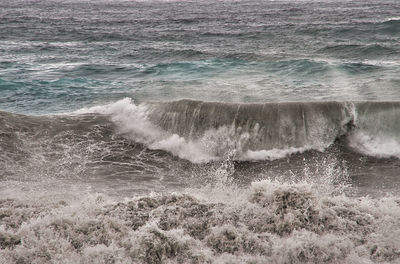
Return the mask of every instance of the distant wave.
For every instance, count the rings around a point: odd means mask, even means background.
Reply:
[[[127,75],[131,77],[142,77],[148,75],[153,75],[159,77],[166,76],[183,77],[185,76],[202,78],[212,76],[217,76],[223,73],[228,73],[240,70],[242,73],[248,71],[259,73],[275,73],[281,76],[293,75],[296,76],[316,76],[320,77],[324,74],[329,74],[331,70],[339,69],[349,73],[366,73],[374,71],[382,70],[382,65],[374,65],[357,60],[351,61],[334,61],[325,59],[313,58],[300,58],[273,60],[265,59],[256,54],[248,53],[221,54],[221,58],[205,58],[209,55],[196,50],[182,50],[180,51],[173,51],[175,56],[186,58],[181,61],[149,63],[104,64],[74,63],[64,65],[55,71],[51,64],[47,67],[35,68],[34,65],[16,65],[13,63],[2,63],[1,67],[5,70],[21,71],[30,70],[40,73],[47,77],[43,82],[54,81],[58,79],[100,79],[103,81],[112,80],[120,78],[126,78]],[[325,52],[343,54],[359,51],[375,53],[375,49],[381,50],[382,53],[389,54],[393,50],[378,45],[376,46],[365,47],[360,45],[336,45],[332,46],[327,46],[318,52]],[[9,81],[0,79],[0,85],[5,86],[7,82],[12,83]]]
[[[338,45],[329,45],[317,51],[318,52],[346,56],[355,57],[361,56],[365,58],[383,56],[397,54],[400,52],[394,48],[376,44],[367,45],[349,44],[340,44]]]
[[[304,26],[306,27],[299,27],[296,31],[310,35],[317,36],[322,33],[327,33],[331,34],[335,36],[342,36],[347,39],[350,37],[356,37],[365,39],[368,35],[373,36],[383,35],[388,36],[396,36],[400,31],[400,19],[396,17],[375,21],[373,20],[365,22],[363,21],[352,23],[339,24],[340,25],[338,28],[338,24],[320,24],[318,26],[312,27]]]
[[[296,76],[321,76],[324,74],[329,74],[331,70],[342,70],[350,74],[357,73],[367,73],[373,71],[377,71],[382,69],[382,65],[374,65],[357,61],[355,62],[332,62],[327,60],[306,58],[302,58],[286,60],[269,61],[247,60],[254,59],[255,54],[237,54],[229,55],[220,59],[213,59],[189,61],[169,62],[150,64],[120,65],[80,65],[64,71],[67,74],[73,76],[94,76],[107,73],[108,76],[114,76],[118,77],[121,74],[130,74],[134,76],[154,75],[160,77],[164,76],[185,77],[194,77],[201,78],[213,76],[218,76],[219,74],[233,72],[237,70],[244,71],[248,70],[253,72],[264,73],[277,73],[281,76],[293,75]],[[343,53],[342,46],[333,46],[325,49],[328,50],[334,49]],[[358,48],[350,45],[351,46],[343,48],[348,49]],[[183,53],[190,52],[197,52],[193,51],[182,51]]]
[[[394,18],[390,18],[383,22],[381,24],[382,28],[381,26],[380,30],[387,33],[396,34],[400,32],[400,17],[392,17]]]

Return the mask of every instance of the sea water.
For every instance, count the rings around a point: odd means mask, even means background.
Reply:
[[[165,1],[41,0],[0,1],[0,263],[400,263],[400,257],[400,52],[400,2],[395,0],[365,1],[267,1],[243,0]]]

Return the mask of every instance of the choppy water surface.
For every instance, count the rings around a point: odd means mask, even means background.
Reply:
[[[400,177],[400,89],[400,1],[78,1],[0,1],[0,263],[398,263],[400,259]]]

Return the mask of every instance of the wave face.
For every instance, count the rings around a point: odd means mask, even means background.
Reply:
[[[316,148],[322,148],[330,144],[340,135],[346,133],[348,123],[352,121],[346,105],[334,102],[318,103],[238,104],[211,103],[196,101],[184,100],[170,103],[157,103],[154,107],[150,106],[150,112],[149,119],[164,129],[191,139],[202,137],[209,130],[227,127],[232,130],[238,145],[241,138],[246,141],[241,147],[245,150],[250,149],[254,150],[280,148],[297,148],[309,146]]]
[[[343,103],[335,102],[295,103],[240,104],[210,103],[198,101],[183,100],[169,103],[155,103],[149,104],[149,119],[164,129],[170,132],[192,140],[198,140],[213,132],[217,134],[224,130],[226,138],[232,141],[233,146],[249,158],[263,157],[273,159],[273,152],[277,153],[277,158],[281,158],[280,153],[289,154],[293,151],[303,151],[313,149],[322,151],[333,144],[337,140],[346,139],[349,145],[368,155],[386,157],[393,156],[397,157],[400,127],[396,121],[399,116],[400,104],[396,102],[347,102]],[[389,149],[388,144],[392,145]]]
[[[100,107],[95,107],[79,111],[75,113],[97,113],[109,115],[118,128],[121,134],[137,142],[143,143],[153,149],[167,150],[173,154],[193,162],[205,162],[222,158],[230,152],[234,159],[252,159],[258,155],[265,155],[264,159],[272,159],[281,158],[294,152],[302,152],[313,149],[322,151],[333,144],[335,140],[346,134],[353,125],[354,121],[351,111],[351,104],[331,102],[321,103],[292,103],[270,104],[241,104],[207,103],[199,101],[184,100],[166,103],[144,103],[136,106],[130,99],[127,98],[116,103]]]

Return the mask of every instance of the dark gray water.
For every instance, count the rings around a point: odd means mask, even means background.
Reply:
[[[398,100],[400,48],[398,44],[400,23],[398,12],[400,5],[397,1],[183,1],[1,1],[0,6],[0,83],[2,91],[0,106],[2,110],[29,113],[47,113],[62,112],[118,100],[124,97],[133,97],[136,101],[190,99],[209,101],[240,102],[314,101],[325,100]]]
[[[400,166],[400,1],[61,1],[0,1],[0,263],[398,263],[400,259],[400,180],[398,171]]]

